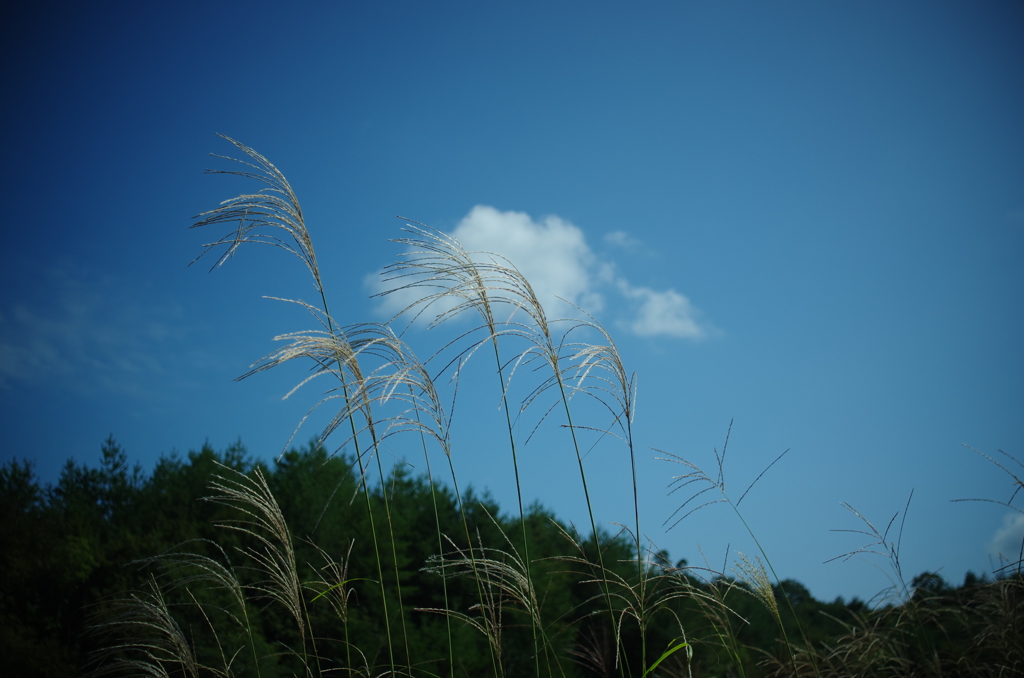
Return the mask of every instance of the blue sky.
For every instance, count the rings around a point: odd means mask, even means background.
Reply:
[[[188,230],[193,216],[246,189],[246,184],[201,172],[226,166],[208,154],[233,154],[221,132],[259,150],[286,174],[301,199],[335,317],[351,323],[388,318],[388,307],[372,297],[377,272],[400,256],[401,214],[511,258],[547,295],[560,294],[593,313],[612,333],[639,386],[636,427],[643,532],[674,557],[720,566],[726,549],[755,552],[740,523],[721,505],[706,508],[667,532],[662,524],[680,502],[666,487],[681,467],[657,460],[661,450],[688,458],[715,475],[715,454],[734,419],[724,473],[733,499],[782,451],[789,449],[740,507],[781,576],[799,579],[819,598],[870,596],[889,585],[881,559],[823,562],[865,544],[864,538],[831,530],[862,527],[843,501],[883,527],[913,494],[901,544],[904,573],[938,570],[956,584],[967,570],[992,571],[995,550],[1019,543],[1024,524],[1005,508],[955,498],[1010,498],[1011,479],[975,453],[1024,455],[1024,325],[1021,304],[1024,274],[1024,11],[1020,3],[447,3],[180,3],[164,8],[147,3],[60,4],[22,9],[3,28],[5,244],[0,267],[0,415],[5,459],[31,457],[42,479],[55,480],[66,457],[93,464],[108,433],[147,467],[162,453],[242,440],[253,454],[272,460],[318,395],[314,389],[281,401],[303,369],[232,380],[275,347],[272,336],[309,327],[308,315],[264,296],[313,299],[302,264],[268,248],[244,250],[217,272],[188,264],[220,232]],[[461,483],[489,489],[511,511],[515,496],[490,365],[480,362],[480,375],[465,378],[455,410],[455,464]],[[551,423],[523,450],[523,493],[582,526],[586,515],[566,431]],[[628,522],[632,515],[627,456],[622,447],[602,442],[586,458],[601,523]],[[460,326],[430,332],[412,327],[405,338],[425,355]],[[395,437],[385,455],[423,468],[416,448]]]

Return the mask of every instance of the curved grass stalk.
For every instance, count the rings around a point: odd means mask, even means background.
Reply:
[[[656,574],[650,556],[641,561],[639,578],[633,583],[625,577],[600,565],[597,576],[583,579],[581,583],[602,584],[611,588],[611,596],[621,603],[614,626],[617,638],[621,633],[627,619],[633,619],[640,631],[641,643],[645,643],[654,615],[660,611],[666,611],[674,617],[683,640],[675,642],[652,663],[648,666],[646,653],[641,649],[641,665],[644,676],[648,675],[662,662],[677,651],[687,648],[687,656],[692,655],[692,650],[686,640],[686,633],[680,620],[669,607],[672,602],[683,598],[706,597],[682,578],[665,571]],[[563,535],[580,555],[557,558],[591,570],[595,564],[586,555],[584,544],[560,528]],[[616,647],[615,666],[620,664],[620,648],[617,642]],[[629,535],[631,544],[637,541],[633,535]],[[582,570],[577,573],[587,577],[588,573]],[[628,534],[629,528],[622,528]]]
[[[219,609],[245,634],[257,675],[260,675],[259,661],[249,613],[249,604],[242,585],[228,555],[218,543],[206,540],[195,540],[179,545],[178,550],[186,546],[203,544],[219,553],[222,561],[196,552],[198,549],[172,551],[140,561],[139,564],[159,566],[163,573],[159,578],[151,578],[154,593],[159,586],[161,599],[164,591],[186,590],[194,606],[202,612],[219,647],[220,639],[216,633],[202,604],[194,598],[193,585],[211,585],[227,592],[233,605],[238,609],[240,617],[227,607]],[[240,649],[232,656],[238,656]]]
[[[306,583],[305,588],[316,593],[310,601],[310,605],[323,597],[342,621],[346,654],[346,666],[352,667],[351,643],[349,633],[349,610],[350,600],[356,591],[349,585],[355,580],[349,577],[348,571],[351,560],[351,552],[355,542],[353,538],[349,543],[348,551],[340,563],[317,545],[310,542],[313,547],[319,552],[325,563],[321,570],[328,573],[317,582]]]
[[[243,516],[239,519],[227,520],[217,526],[235,531],[256,541],[260,548],[248,547],[241,552],[256,565],[256,569],[269,579],[245,587],[281,605],[291,616],[299,633],[300,653],[304,665],[308,666],[311,657],[307,649],[307,641],[313,645],[313,657],[316,657],[315,640],[309,633],[308,618],[299,580],[291,534],[279,507],[260,469],[256,467],[251,477],[233,470],[233,477],[215,476],[209,487],[218,493],[207,498],[208,501],[228,505]]]
[[[479,618],[447,607],[443,609],[422,608],[418,611],[435,613],[459,620],[481,633],[488,642],[494,661],[495,676],[505,676],[502,641],[502,623],[503,601],[502,596],[510,593],[508,581],[502,582],[504,562],[487,557],[487,551],[482,544],[475,549],[470,543],[468,556],[449,539],[452,550],[447,554],[443,552],[429,559],[424,569],[440,575],[444,580],[471,573],[479,592],[479,603],[475,606],[480,612]],[[473,550],[479,550],[479,556]]]
[[[416,248],[413,256],[389,269],[390,281],[415,275],[415,280],[396,287],[392,292],[417,288],[437,289],[403,310],[399,315],[418,307],[414,319],[435,302],[444,302],[454,296],[464,300],[451,308],[442,310],[431,322],[431,326],[436,326],[464,310],[473,309],[480,314],[489,335],[481,343],[489,340],[493,349],[501,393],[501,401],[506,420],[506,426],[512,458],[519,514],[528,576],[531,563],[516,444],[498,340],[499,331],[494,316],[491,295],[492,287],[485,281],[484,272],[489,270],[478,265],[458,241],[423,225],[409,223],[409,232],[416,237],[400,239],[396,242]],[[538,630],[534,627],[533,634],[536,676],[540,677]]]
[[[782,591],[782,595],[805,645],[810,646],[805,632],[793,605],[763,546],[739,509],[740,504],[754,486],[765,474],[772,467],[788,453],[788,449],[776,457],[748,486],[741,495],[739,500],[734,501],[725,489],[724,465],[732,423],[731,421],[721,455],[716,448],[715,453],[718,470],[717,479],[712,479],[703,469],[676,454],[658,451],[669,456],[658,459],[684,465],[689,471],[672,478],[670,494],[696,483],[700,488],[685,501],[666,519],[665,524],[672,522],[668,529],[672,529],[688,516],[704,507],[718,503],[727,503],[753,541],[778,587]],[[776,619],[792,665],[796,667],[796,653],[779,615],[777,604],[769,604],[769,610]],[[740,565],[741,570],[751,577],[756,591],[763,585],[752,562],[748,561]],[[696,505],[680,517],[675,518],[685,508],[706,493],[716,489],[721,496]],[[768,603],[763,594],[757,593],[758,597]],[[759,566],[766,582],[764,566]],[[815,674],[820,676],[820,671],[815,666]],[[774,602],[774,593],[770,597]],[[768,582],[769,591],[772,585]]]
[[[210,486],[219,493],[205,500],[224,504],[241,514],[241,518],[218,523],[219,527],[239,532],[258,545],[237,550],[256,566],[252,568],[267,578],[252,584],[242,584],[225,551],[217,542],[198,540],[220,553],[225,564],[214,558],[192,551],[173,551],[140,562],[162,566],[167,590],[184,590],[190,601],[189,605],[201,614],[220,653],[224,671],[200,666],[164,602],[162,589],[156,578],[151,578],[151,593],[146,599],[135,596],[123,606],[124,612],[114,623],[123,627],[134,626],[159,632],[172,642],[148,640],[116,646],[112,650],[145,648],[147,660],[128,664],[133,670],[151,674],[154,664],[179,663],[191,676],[196,671],[213,671],[215,675],[233,676],[232,666],[244,648],[239,647],[228,657],[205,604],[196,598],[192,587],[209,585],[227,591],[237,613],[226,607],[215,608],[243,630],[251,653],[256,675],[260,675],[260,662],[249,616],[247,591],[282,605],[294,619],[300,636],[300,648],[295,652],[306,667],[313,660],[318,660],[314,639],[307,636],[308,616],[300,593],[290,534],[279,508],[258,468],[251,477],[223,466],[222,470],[232,476],[216,476]],[[168,651],[163,656],[152,652],[159,646]],[[307,638],[313,645],[312,656],[307,650]],[[143,667],[146,661],[152,664],[148,670]]]
[[[578,361],[576,376],[578,387],[609,409],[613,419],[613,424],[618,426],[622,432],[629,452],[631,478],[634,503],[634,523],[632,535],[636,549],[637,579],[641,598],[645,598],[647,581],[644,572],[639,509],[639,499],[632,423],[636,413],[636,374],[630,375],[626,371],[619,352],[610,334],[591,316],[587,313],[588,320],[584,326],[598,332],[607,343],[603,344],[582,345],[572,357]],[[639,619],[642,631],[642,666],[647,667],[646,650],[646,622]],[[610,406],[605,397],[610,397],[615,406]]]
[[[965,498],[950,500],[954,502],[976,502],[993,503],[1008,508],[1017,513],[1024,514],[1024,509],[1013,503],[1024,488],[1024,472],[1011,470],[1009,462],[1002,463],[996,459],[968,445],[963,446],[974,452],[1008,475],[1012,481],[1011,485],[1012,491],[1007,501],[988,498]],[[1007,554],[1001,554],[1000,558],[1005,558],[1005,563],[995,571],[996,573],[1009,572],[1012,568],[1016,568],[1016,578],[1021,578],[1024,567],[1024,538],[1022,538],[1016,561],[1012,561]],[[999,453],[1018,466],[1024,468],[1024,464],[1014,456],[1002,450],[998,450]]]
[[[484,635],[500,659],[502,655],[501,637],[504,610],[510,603],[530,617],[531,623],[540,633],[549,676],[553,663],[561,675],[565,675],[557,656],[553,655],[543,620],[541,606],[528,564],[521,555],[495,518],[488,513],[488,517],[504,538],[508,550],[485,547],[478,535],[478,555],[471,552],[469,556],[449,539],[451,550],[432,557],[424,569],[438,574],[446,579],[471,574],[477,581],[482,583],[483,593],[477,606],[479,618],[459,611],[434,609],[424,610],[459,619]],[[499,661],[500,675],[504,675],[504,665]]]
[[[434,383],[424,366],[404,343],[387,328],[377,327],[381,333],[387,333],[387,359],[382,366],[363,381],[359,396],[361,400],[371,401],[383,406],[398,402],[405,405],[405,409],[387,418],[387,426],[377,441],[382,442],[389,437],[403,432],[415,432],[420,434],[432,489],[433,479],[426,443],[428,437],[434,440],[442,450],[448,462],[458,506],[469,548],[471,563],[474,552],[466,513],[453,464],[450,437],[451,419],[446,414]],[[435,504],[435,520],[438,526],[439,552],[444,552],[444,547]],[[497,674],[500,670],[500,659],[492,650],[492,666]],[[485,592],[477,578],[478,593],[483,601]],[[335,418],[345,419],[346,413],[343,408]],[[449,643],[449,653],[453,672],[455,666]],[[447,600],[447,582],[444,581],[445,595]]]
[[[214,675],[227,675],[227,672],[205,666],[200,663],[182,629],[171,613],[162,591],[152,576],[149,581],[149,591],[145,594],[134,594],[119,602],[119,613],[99,626],[99,630],[114,634],[127,636],[135,640],[118,642],[107,647],[95,660],[103,664],[88,675],[101,676],[126,672],[132,675],[165,676],[171,675],[165,665],[177,666],[179,671],[190,678],[197,678],[207,670]]]
[[[376,456],[382,483],[384,478],[369,401],[354,400],[351,391],[360,391],[364,380],[353,346],[331,317],[317,260],[298,199],[284,175],[264,157],[252,149],[228,137],[220,135],[250,157],[252,163],[219,155],[248,169],[238,170],[208,170],[208,173],[235,175],[262,183],[266,187],[255,193],[243,194],[226,201],[219,207],[199,215],[192,228],[230,223],[233,229],[219,240],[206,244],[204,250],[192,263],[217,248],[226,248],[212,268],[222,265],[244,243],[268,244],[283,249],[299,258],[310,272],[323,305],[322,313],[302,303],[316,315],[325,328],[324,332],[283,335],[293,340],[290,346],[265,358],[263,362],[241,378],[300,357],[312,359],[317,366],[313,376],[301,382],[299,386],[322,374],[331,374],[337,378],[356,451],[369,518],[378,571],[392,674],[396,674],[393,642],[377,532],[368,485],[363,451],[360,446],[355,416],[357,411],[364,416],[371,440],[370,453]],[[321,437],[321,441],[342,422],[336,417]],[[383,491],[386,519],[390,528],[390,511],[387,495]],[[396,580],[396,591],[401,609],[401,588]],[[402,615],[403,637],[405,633],[404,615]],[[405,647],[408,660],[408,642],[406,637]]]
[[[872,554],[880,556],[888,560],[893,576],[889,576],[891,587],[879,595],[883,596],[887,594],[901,603],[910,602],[913,593],[908,586],[902,573],[900,557],[903,529],[913,494],[912,490],[904,510],[897,541],[889,541],[889,534],[900,513],[895,513],[888,523],[884,531],[880,531],[871,521],[849,504],[841,502],[842,506],[852,513],[864,523],[866,529],[861,530],[843,529],[834,529],[833,532],[847,532],[866,536],[875,540],[850,552],[828,559],[826,563],[838,560],[848,561],[855,556],[863,554]]]
[[[740,650],[740,646],[736,632],[733,627],[733,617],[737,617],[742,623],[748,623],[746,619],[739,616],[726,602],[729,592],[736,587],[736,582],[722,576],[717,578],[710,578],[705,580],[711,593],[695,597],[711,624],[714,634],[718,638],[718,642],[735,664],[736,670],[741,678],[746,678],[746,670]]]
[[[437,503],[436,488],[430,462],[430,457],[427,447],[425,434],[420,432],[429,486],[431,493],[432,506],[437,532],[439,553],[443,551],[443,540],[439,513]],[[448,657],[451,678],[455,677],[455,662],[452,632],[450,619],[446,618],[446,631],[448,642]],[[443,596],[446,609],[450,608],[447,579],[442,579]]]
[[[635,378],[628,377],[611,336],[591,317],[587,322],[577,322],[559,342],[555,341],[544,309],[530,284],[515,266],[499,255],[467,252],[457,240],[420,224],[410,223],[407,230],[414,236],[396,241],[413,248],[402,261],[387,268],[387,281],[398,284],[384,294],[424,292],[423,296],[413,301],[395,317],[411,313],[413,322],[435,303],[442,306],[428,325],[435,327],[466,310],[475,309],[481,316],[488,336],[463,352],[470,355],[485,341],[492,343],[502,391],[502,401],[512,453],[523,538],[529,565],[529,555],[516,446],[508,397],[508,387],[517,369],[539,359],[549,368],[551,376],[524,398],[520,414],[549,389],[556,387],[575,450],[592,530],[598,536],[577,429],[588,428],[575,424],[569,402],[577,392],[587,393],[609,409],[615,423],[621,427],[629,449],[634,498],[634,521],[639,581],[643,582],[638,493],[631,420],[635,414]],[[506,366],[500,356],[498,337],[520,337],[530,346]],[[565,339],[574,329],[593,328],[607,341],[606,345],[570,344]],[[500,328],[494,319],[497,305],[511,308],[509,319]],[[516,312],[526,313],[528,323],[514,321]],[[537,427],[551,413],[550,409],[538,419]],[[611,396],[614,407],[604,400],[607,395]],[[596,371],[604,373],[593,383]],[[606,598],[611,612],[611,597]]]
[[[378,571],[389,651],[393,674],[396,669],[391,638],[391,622],[385,590],[377,523],[372,504],[365,453],[361,445],[361,436],[367,434],[370,438],[369,454],[375,459],[382,489],[381,493],[388,533],[392,533],[390,502],[385,487],[385,477],[379,453],[381,439],[372,409],[373,404],[379,400],[381,387],[390,383],[389,370],[398,351],[396,337],[388,328],[374,324],[363,324],[350,327],[347,331],[338,330],[327,314],[296,300],[322,322],[323,330],[292,333],[274,338],[278,340],[290,340],[290,344],[268,355],[239,380],[298,358],[311,359],[317,366],[313,373],[294,387],[285,397],[289,397],[300,388],[318,377],[327,375],[335,377],[341,386],[328,390],[326,395],[311,408],[295,428],[286,446],[312,413],[326,403],[340,400],[342,404],[318,437],[321,443],[343,426],[348,425],[350,433],[341,446],[352,441],[359,470],[360,482],[366,505]],[[391,550],[399,609],[402,609],[400,578],[393,539],[389,539]],[[400,617],[407,663],[411,663],[404,613]],[[381,365],[368,374],[363,371],[360,361],[380,361]]]
[[[577,461],[591,528],[594,538],[601,571],[607,572],[589,490],[577,429],[569,403],[574,394],[586,391],[578,386],[589,373],[599,352],[584,343],[573,355],[583,356],[582,366],[570,365],[572,358],[563,361],[563,352],[572,345],[565,343],[565,335],[558,344],[554,341],[546,314],[530,283],[513,267],[506,272],[514,289],[518,291],[523,301],[521,306],[532,322],[532,326],[520,325],[513,332],[527,339],[533,345],[518,356],[516,368],[538,357],[549,367],[551,376],[542,382],[522,404],[523,411],[544,392],[551,388],[557,388],[557,397],[563,408]],[[614,612],[608,582],[603,580],[602,585],[614,628]],[[575,327],[593,327],[591,323],[579,323]],[[617,656],[621,639],[617,633],[616,638]],[[639,528],[639,516],[637,508],[636,519]],[[635,491],[635,464],[633,474]]]

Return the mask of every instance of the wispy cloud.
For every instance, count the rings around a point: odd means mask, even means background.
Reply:
[[[989,545],[989,553],[994,559],[1012,562],[1016,562],[1019,558],[1022,542],[1024,538],[1024,513],[1007,513],[1004,517],[1002,526],[996,532]]]
[[[85,274],[80,270],[75,274],[57,268],[41,271],[36,289],[45,287],[45,298],[8,299],[0,308],[0,389],[12,388],[18,384],[46,385],[62,379],[65,388],[82,388],[94,393],[97,387],[110,391],[137,393],[148,376],[164,371],[155,354],[156,346],[177,331],[166,323],[173,310],[166,307],[159,308],[150,301],[137,303],[111,277]]]
[[[633,284],[620,274],[614,262],[598,257],[590,247],[582,229],[554,214],[536,221],[524,212],[501,211],[493,207],[477,205],[463,218],[449,235],[459,241],[467,251],[496,254],[509,260],[527,277],[548,312],[557,317],[569,311],[557,299],[563,299],[591,313],[598,314],[607,311],[618,325],[639,336],[699,339],[708,335],[709,326],[698,321],[699,313],[686,296],[673,289],[658,290]],[[382,298],[382,310],[390,314],[397,313],[414,301],[414,291],[409,290]],[[619,248],[636,248],[642,243],[624,232],[616,231],[604,236],[605,242]],[[385,284],[376,276],[369,280],[375,291],[382,291]],[[486,260],[486,255],[479,255],[480,260]]]
[[[604,242],[612,246],[622,249],[634,249],[638,248],[642,245],[641,241],[631,236],[627,233],[623,231],[618,230],[605,234],[603,237]]]

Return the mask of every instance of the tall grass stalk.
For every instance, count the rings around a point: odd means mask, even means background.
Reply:
[[[552,650],[543,619],[540,602],[526,562],[497,520],[488,513],[488,518],[504,539],[504,548],[486,547],[478,537],[477,553],[469,555],[449,540],[450,549],[430,558],[425,569],[436,573],[447,579],[470,574],[481,583],[482,593],[479,606],[479,618],[451,609],[424,610],[460,619],[485,636],[500,661],[503,655],[501,639],[503,626],[503,612],[509,604],[525,612],[540,637],[540,647],[544,654],[549,676],[553,667],[564,677],[564,671],[557,656]],[[505,675],[504,662],[499,661],[499,675]]]
[[[280,605],[289,613],[299,633],[299,654],[304,666],[308,666],[311,658],[306,646],[311,643],[313,650],[312,657],[316,659],[315,637],[310,635],[307,612],[301,589],[291,534],[283,515],[261,471],[257,467],[250,476],[234,473],[235,477],[225,476],[215,477],[210,487],[217,492],[209,500],[231,506],[244,517],[225,521],[219,526],[255,540],[259,547],[248,547],[242,552],[268,580],[249,586],[259,595]]]
[[[991,503],[1008,508],[1018,514],[1024,515],[1024,509],[1014,503],[1024,488],[1024,470],[1012,470],[1013,465],[1024,469],[1024,464],[1014,456],[1002,450],[997,451],[1006,461],[1000,461],[995,458],[967,445],[963,446],[984,459],[1010,477],[1012,490],[1008,499],[1003,500],[988,498],[964,498],[951,500],[955,502],[976,502]],[[1016,567],[1016,578],[1021,578],[1024,567],[1024,537],[1022,537],[1020,548],[1018,552],[1016,561],[1010,560],[1005,553],[999,556],[1007,559],[996,572],[1007,572]]]
[[[422,429],[422,422],[418,408],[414,408],[417,426],[420,427],[419,435],[424,454],[425,466],[431,493],[432,507],[437,531],[438,553],[443,552],[444,546],[443,535],[437,503],[437,493],[430,461],[430,456],[425,434]],[[454,645],[452,639],[451,619],[446,616],[446,630],[448,641],[448,657],[451,677],[454,678],[455,668]],[[450,607],[447,579],[442,578],[443,597],[446,609]],[[415,397],[415,390],[409,386],[410,397]]]
[[[605,573],[609,571],[605,564],[600,534],[594,516],[593,506],[576,425],[570,405],[571,397],[581,390],[578,385],[572,385],[570,377],[575,374],[581,381],[587,374],[579,372],[563,354],[571,345],[566,344],[567,332],[558,343],[554,339],[545,310],[529,282],[513,266],[509,264],[500,268],[507,278],[509,287],[518,297],[518,307],[525,311],[530,323],[510,323],[509,334],[526,339],[530,346],[517,357],[512,372],[539,359],[550,369],[550,377],[543,381],[524,401],[522,409],[526,409],[550,388],[558,389],[555,395],[565,414],[565,427],[569,430],[579,470],[590,525],[595,542],[595,548],[601,572]],[[608,579],[603,575],[600,584],[604,591],[611,621],[614,625],[614,608]],[[541,417],[538,426],[552,410],[548,409]],[[620,637],[616,633],[616,644],[620,643]]]
[[[125,672],[148,675],[167,675],[166,665],[176,665],[189,676],[207,675],[228,676],[236,675],[243,648],[225,647],[213,617],[224,617],[240,629],[250,650],[255,674],[261,675],[261,658],[257,652],[255,632],[249,615],[250,597],[284,609],[299,635],[298,646],[283,649],[282,654],[294,656],[308,671],[313,667],[322,674],[316,638],[310,631],[310,622],[296,563],[291,534],[280,509],[259,467],[248,476],[223,466],[209,486],[215,492],[205,500],[228,506],[236,517],[218,522],[217,528],[242,535],[244,542],[234,550],[250,564],[243,569],[255,575],[256,579],[246,584],[219,544],[207,542],[228,565],[214,558],[195,552],[197,544],[183,543],[178,549],[143,561],[161,568],[166,585],[151,576],[148,593],[133,595],[119,606],[120,613],[102,625],[104,629],[132,639],[108,647],[101,659],[102,665],[93,675]],[[174,618],[164,596],[164,589],[182,592],[205,622],[206,632],[215,642],[221,666],[205,665],[197,655],[188,636]],[[203,588],[227,592],[229,605],[224,606],[201,601],[197,595]]]
[[[206,244],[200,257],[218,248],[225,249],[212,268],[222,266],[243,243],[266,244],[281,248],[299,258],[310,272],[322,303],[322,310],[299,301],[321,324],[323,331],[282,335],[276,339],[292,341],[289,346],[269,355],[240,379],[298,358],[310,359],[318,366],[313,374],[301,382],[288,395],[312,379],[324,375],[333,375],[340,383],[343,418],[348,421],[363,486],[377,566],[392,674],[396,674],[390,617],[376,526],[370,496],[363,451],[360,446],[356,414],[363,414],[371,440],[370,453],[376,456],[382,481],[383,474],[369,399],[358,399],[361,391],[365,391],[365,379],[359,364],[360,350],[373,346],[380,338],[372,338],[355,348],[331,316],[315,252],[298,199],[284,175],[262,155],[229,137],[223,137],[250,158],[253,163],[217,155],[250,169],[236,170],[208,170],[209,173],[234,175],[261,183],[265,187],[256,193],[243,194],[222,203],[220,207],[200,214],[192,228],[205,227],[227,223],[232,225],[232,230],[219,240]],[[341,422],[337,416],[320,437],[323,441]],[[391,525],[389,504],[385,491],[383,495],[386,521],[390,531]],[[396,593],[401,611],[401,590],[396,571]],[[402,614],[403,635],[408,660],[408,643]],[[331,398],[324,398],[314,408]]]
[[[517,450],[498,339],[499,333],[487,284],[479,266],[458,241],[417,222],[407,220],[411,238],[395,239],[399,243],[414,249],[404,260],[387,268],[387,283],[413,276],[415,280],[404,282],[385,294],[420,289],[429,290],[426,295],[402,311],[399,315],[414,311],[418,316],[436,302],[444,304],[454,296],[466,301],[466,307],[477,311],[487,332],[486,340],[492,345],[512,459],[528,581],[532,582],[530,554]],[[538,630],[535,625],[532,629],[536,675],[540,677],[540,653]],[[434,319],[432,325],[436,326],[451,316],[444,308]]]
[[[560,559],[580,568],[577,572],[589,583],[600,583],[608,587],[612,597],[619,602],[614,628],[616,636],[620,635],[627,619],[634,620],[641,635],[641,665],[642,677],[647,675],[672,654],[687,647],[687,656],[692,655],[692,649],[686,639],[686,633],[682,623],[671,609],[670,604],[678,600],[694,596],[695,592],[686,580],[665,569],[655,574],[655,568],[649,557],[641,562],[641,571],[635,583],[611,570],[600,569],[596,579],[585,579],[593,574],[585,571],[594,564],[587,556],[585,547],[581,540],[562,529],[563,536],[579,555],[564,557]],[[651,664],[647,664],[646,643],[649,629],[655,613],[664,610],[674,617],[682,640],[678,639]],[[624,667],[620,654],[621,644],[616,642],[615,653],[615,667]],[[587,653],[584,663],[593,663],[597,653]],[[630,542],[636,542],[635,538],[630,533]]]
[[[826,563],[839,560],[847,561],[858,555],[880,555],[889,565],[893,575],[887,575],[892,585],[879,596],[900,603],[910,602],[913,593],[903,574],[900,556],[902,545],[902,538],[906,519],[913,496],[912,490],[902,514],[898,535],[895,541],[890,540],[889,535],[897,519],[901,514],[897,511],[888,522],[884,531],[880,531],[870,520],[848,503],[843,502],[841,505],[859,519],[864,525],[864,529],[835,529],[831,531],[857,534],[868,537],[872,541],[853,550],[827,560]]]
[[[352,652],[352,644],[350,639],[349,622],[350,601],[355,589],[351,587],[352,580],[349,576],[349,570],[351,562],[351,553],[355,542],[351,540],[346,554],[341,563],[331,555],[315,544],[312,544],[320,554],[325,563],[320,570],[326,573],[319,582],[314,583],[309,587],[316,593],[310,602],[315,602],[321,598],[325,598],[341,621],[344,637],[347,667],[353,667]],[[323,588],[317,590],[317,583]]]
[[[108,645],[96,660],[100,667],[92,672],[93,676],[115,675],[126,672],[138,675],[167,676],[165,665],[177,666],[182,674],[191,678],[198,678],[201,672],[208,671],[213,675],[227,675],[227,661],[224,670],[204,666],[199,662],[188,639],[171,612],[160,587],[152,576],[148,583],[148,592],[136,593],[118,602],[118,612],[102,624],[98,630],[119,639]],[[131,640],[119,640],[122,636]]]
[[[729,506],[753,541],[763,561],[759,559],[752,561],[748,558],[742,559],[738,566],[741,575],[750,585],[755,595],[765,603],[779,627],[783,642],[794,670],[796,665],[796,652],[783,623],[770,581],[767,578],[766,565],[780,591],[804,644],[809,645],[807,635],[781,580],[775,570],[765,549],[739,508],[743,500],[767,472],[788,453],[788,449],[780,454],[760,472],[735,502],[726,491],[725,474],[724,468],[732,426],[730,422],[721,454],[715,449],[717,476],[714,480],[701,468],[681,456],[671,453],[660,459],[684,466],[688,471],[673,478],[670,485],[672,493],[695,484],[698,489],[675,510],[664,523],[671,529],[694,512],[717,503],[724,503]],[[706,493],[716,491],[720,496],[699,503],[683,513],[687,506],[695,502]]]
[[[435,304],[439,307],[429,326],[435,327],[468,310],[475,310],[481,317],[486,336],[458,354],[460,370],[463,356],[472,355],[485,341],[492,346],[513,463],[526,566],[530,568],[529,541],[522,498],[522,486],[508,390],[516,369],[539,358],[545,362],[551,375],[523,400],[522,411],[549,389],[556,387],[575,451],[592,530],[598,535],[577,429],[569,403],[575,392],[586,392],[608,407],[605,397],[611,395],[615,405],[610,407],[615,423],[622,427],[629,447],[634,496],[638,578],[643,581],[635,458],[631,426],[634,413],[635,380],[627,376],[614,343],[607,332],[593,319],[576,323],[569,331],[587,328],[597,331],[606,341],[605,345],[571,344],[555,340],[544,308],[529,282],[511,262],[493,253],[469,253],[457,240],[423,225],[406,220],[409,237],[396,240],[411,249],[402,260],[386,269],[386,280],[393,286],[386,294],[415,292],[419,296],[395,317],[411,314],[413,321]],[[502,359],[498,341],[504,338],[525,339],[528,347],[507,363]],[[500,325],[495,318],[496,307],[510,308],[509,319]],[[534,628],[536,668],[539,675],[538,628]],[[599,564],[604,571],[603,554],[597,535]],[[610,593],[605,586],[609,612],[613,609]],[[528,323],[517,320],[517,312],[525,313]],[[603,370],[612,376],[595,377],[595,373]]]

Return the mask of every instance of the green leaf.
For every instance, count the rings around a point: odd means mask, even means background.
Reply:
[[[692,659],[693,651],[691,646],[685,642],[673,640],[669,644],[667,648],[662,654],[644,673],[642,678],[646,678],[650,674],[666,659],[679,650],[685,648],[687,656],[688,664]]]

